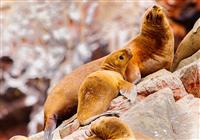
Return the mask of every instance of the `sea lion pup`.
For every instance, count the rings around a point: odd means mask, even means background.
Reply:
[[[91,126],[90,130],[92,135],[87,138],[86,140],[122,140],[151,140],[153,139],[149,137],[142,134],[143,133],[135,132],[133,133],[132,129],[124,122],[120,119],[116,117],[101,117],[99,120],[91,124]]]
[[[139,35],[132,39],[126,46],[131,49],[134,56],[131,60],[126,71],[126,78],[131,82],[137,82],[140,78],[145,76],[158,70],[163,68],[170,69],[173,57],[174,51],[173,39],[173,34],[170,28],[166,17],[160,7],[154,6],[147,10],[144,15],[143,21]],[[44,106],[44,127],[45,135],[48,136],[55,128],[58,123],[59,122],[69,118],[76,113],[78,102],[78,92],[81,84],[86,76],[87,76],[91,73],[96,71],[100,69],[100,65],[105,59],[105,57],[102,58],[81,66],[69,74],[65,76],[65,78],[56,85],[53,89],[48,96]]]
[[[193,28],[184,38],[179,45],[176,51],[174,58],[172,70],[173,72],[176,69],[181,60],[182,60],[192,55],[200,49],[200,17],[196,22]]]
[[[115,140],[136,140],[134,135],[132,131],[128,126],[128,125],[119,119],[120,118],[114,117],[101,117],[99,120],[91,124],[91,128],[90,129],[92,133],[92,136],[91,136],[85,140],[108,140],[106,139]]]
[[[134,92],[133,84],[124,80],[125,75],[125,71],[129,61],[132,57],[133,56],[131,51],[129,48],[125,48],[117,51],[108,55],[104,61],[101,65],[101,69],[95,72],[94,72],[87,76],[81,85],[80,88],[78,95],[78,103],[77,118],[80,124],[80,125],[84,125],[87,120],[92,117],[96,115],[100,114],[104,112],[108,109],[109,106],[111,101],[117,96],[119,92],[123,94],[128,98],[134,101],[133,97],[128,97],[131,96],[136,96],[136,93],[131,93]]]
[[[168,21],[167,18],[161,8],[161,7],[154,5],[153,7],[148,9],[145,13],[144,15],[140,33],[139,34],[139,35],[127,44],[127,47],[131,48],[134,56],[129,63],[126,72],[126,74],[128,81],[134,81],[137,76],[135,74],[139,75],[140,73],[142,78],[143,77],[148,75],[160,69],[164,68],[168,70],[170,70],[170,69],[172,65],[174,53],[174,37]]]

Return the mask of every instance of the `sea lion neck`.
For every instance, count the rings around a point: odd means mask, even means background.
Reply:
[[[109,70],[114,71],[120,73],[124,78],[125,74],[125,70],[126,66],[122,68],[117,67],[111,64],[105,63],[103,62],[101,66],[101,69],[104,70]]]
[[[145,22],[141,29],[141,34],[146,37],[153,38],[161,38],[159,39],[164,38],[168,37],[167,36],[166,34],[168,33],[165,31],[169,30],[170,27],[166,25],[162,25],[158,26],[157,24],[157,26],[151,25],[147,24],[149,25],[145,25]]]

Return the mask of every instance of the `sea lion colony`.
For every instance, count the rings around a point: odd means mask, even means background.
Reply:
[[[130,82],[136,82],[141,78],[160,69],[165,68],[169,70],[172,64],[174,52],[174,38],[167,19],[161,8],[157,6],[152,6],[154,7],[150,8],[145,12],[141,26],[141,30],[139,34],[125,45],[125,48],[130,48],[134,57],[129,61],[126,71],[125,78]],[[55,86],[48,96],[44,106],[44,131],[49,134],[55,129],[57,124],[62,121],[67,119],[76,113],[78,102],[78,92],[81,84],[86,77],[90,74],[100,69],[100,64],[104,61],[106,57],[97,60],[81,66],[69,74]]]

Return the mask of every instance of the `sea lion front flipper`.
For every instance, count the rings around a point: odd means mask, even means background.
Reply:
[[[141,73],[138,65],[131,62],[129,62],[129,63],[126,70],[126,79],[130,82],[136,84],[141,78]]]
[[[137,95],[136,86],[133,84],[124,80],[122,80],[119,82],[120,94],[122,95],[129,99],[131,102],[134,102]]]

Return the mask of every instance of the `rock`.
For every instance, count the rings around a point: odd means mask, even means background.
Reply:
[[[200,59],[200,50],[198,51],[190,57],[187,58],[182,60],[179,64],[177,68],[178,69],[179,69],[185,66],[190,64],[195,61],[198,61],[196,60]]]
[[[181,81],[177,76],[168,71],[164,69],[163,69],[151,74],[143,79],[142,80],[142,81],[137,84],[137,94],[141,96],[147,96],[162,89],[167,87],[171,89],[172,89],[174,98],[177,100],[186,95],[187,94]]]
[[[153,139],[147,136],[140,132],[135,132],[134,130],[134,133],[136,140],[153,140]]]
[[[133,131],[138,131],[143,133],[143,134],[156,139],[175,139],[172,126],[171,125],[171,121],[172,117],[176,115],[175,101],[173,97],[173,93],[171,89],[167,88],[165,88],[145,98],[145,99],[129,109],[129,110],[120,117],[122,120],[126,122]]]
[[[28,136],[28,140],[45,140],[43,138],[44,132],[42,132],[44,131],[40,132],[36,134],[29,137]]]
[[[173,73],[179,77],[183,84],[187,92],[194,95],[195,97],[199,97],[200,99],[200,59],[198,60],[187,66],[186,66],[175,72]]]
[[[173,128],[175,134],[177,134],[176,137],[177,140],[187,139],[188,140],[195,140],[200,139],[200,108],[199,110],[200,104],[200,100],[199,98],[195,98],[194,96],[190,94],[191,95],[187,95],[178,101],[176,103],[176,107],[178,111],[177,113],[177,117],[172,120]]]

